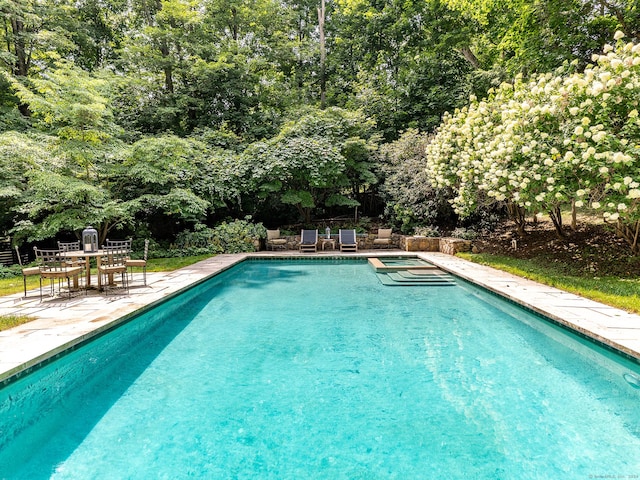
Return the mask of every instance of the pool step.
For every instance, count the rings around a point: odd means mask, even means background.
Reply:
[[[442,271],[434,271],[427,273],[414,274],[407,270],[406,271],[384,272],[377,272],[376,274],[383,285],[392,286],[452,286],[456,284],[452,276]]]
[[[454,276],[450,275],[434,265],[421,259],[415,258],[381,258],[371,257],[368,260],[382,284],[389,286],[448,286],[455,285]]]

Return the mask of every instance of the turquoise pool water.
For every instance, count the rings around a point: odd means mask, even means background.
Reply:
[[[581,479],[609,475],[627,479],[640,474],[640,392],[627,379],[640,376],[638,365],[587,343],[530,314],[464,283],[457,287],[384,287],[365,262],[325,261],[248,261],[0,390],[0,477],[25,479],[216,478],[429,479],[440,478],[481,479]]]

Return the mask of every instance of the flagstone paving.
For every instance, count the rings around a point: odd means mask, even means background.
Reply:
[[[128,294],[115,292],[108,296],[93,290],[79,294],[70,299],[62,297],[40,299],[39,289],[29,291],[26,299],[20,294],[0,297],[0,315],[14,314],[32,316],[35,320],[0,333],[0,382],[68,348],[121,322],[142,309],[147,308],[199,282],[236,264],[251,255],[263,257],[290,257],[311,256],[293,251],[251,253],[250,254],[220,255],[172,272],[163,273],[147,272],[147,286],[141,284],[141,274],[137,273]],[[456,275],[479,285],[620,351],[640,361],[640,316],[598,303],[572,294],[446,254],[420,252],[419,256]],[[407,252],[388,250],[386,251],[362,251],[346,254],[333,251],[318,252],[318,256],[362,256],[407,255]]]

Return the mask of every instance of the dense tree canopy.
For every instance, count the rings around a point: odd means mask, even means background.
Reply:
[[[146,231],[169,241],[182,230],[248,215],[265,222],[311,222],[314,216],[342,215],[357,207],[366,215],[385,215],[379,197],[392,204],[385,219],[399,223],[431,219],[420,199],[401,194],[399,181],[410,176],[405,167],[420,169],[421,153],[407,153],[440,124],[444,114],[467,106],[471,95],[481,99],[503,82],[521,74],[523,80],[552,71],[570,60],[576,73],[582,72],[618,29],[634,42],[640,34],[638,3],[597,0],[547,0],[500,2],[493,0],[353,0],[277,2],[270,0],[0,0],[3,27],[0,31],[0,166],[0,230],[23,240],[48,240],[61,232],[77,234],[87,223],[99,228],[103,239],[112,229]],[[419,174],[411,179],[429,199],[441,198]]]

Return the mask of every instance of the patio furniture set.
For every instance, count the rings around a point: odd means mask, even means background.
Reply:
[[[56,282],[60,293],[65,285],[70,298],[73,291],[86,291],[92,287],[91,264],[91,259],[95,258],[97,273],[97,290],[103,292],[107,295],[117,287],[129,293],[129,282],[133,280],[133,268],[142,268],[143,284],[146,285],[146,270],[149,240],[145,240],[143,257],[139,259],[131,258],[131,250],[132,240],[106,240],[102,248],[97,248],[97,235],[95,241],[88,243],[79,241],[67,242],[58,242],[58,249],[42,249],[34,246],[36,265],[22,268],[24,291],[25,298],[27,294],[27,276],[38,275],[40,280],[40,297],[42,302],[43,294],[43,282],[49,279],[50,296],[54,296]],[[15,248],[19,263],[22,267],[22,259],[17,245]],[[119,274],[119,286],[114,280]],[[84,277],[84,286],[79,284]]]
[[[319,246],[323,251],[328,246],[335,250],[336,246],[336,239],[331,237],[328,228],[326,235],[319,237],[318,230],[302,229],[300,236],[300,240],[298,248],[300,252],[309,252],[313,253],[317,252]],[[357,252],[358,246],[355,229],[339,229],[337,241],[341,252]],[[287,239],[280,236],[280,229],[274,230],[267,230],[267,240],[266,244],[267,248],[271,250],[287,248]],[[378,229],[378,235],[373,241],[374,247],[385,247],[390,248],[392,245],[392,229]]]

